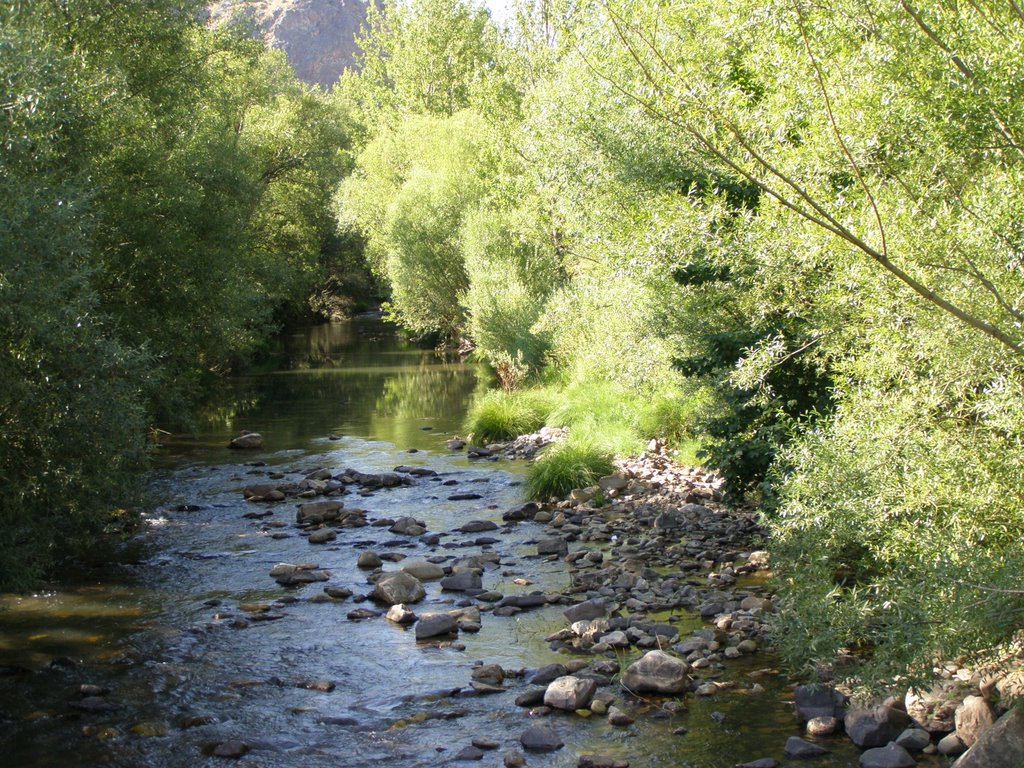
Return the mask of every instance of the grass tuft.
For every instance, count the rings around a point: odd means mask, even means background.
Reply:
[[[547,398],[541,392],[525,391],[491,391],[486,394],[472,410],[467,420],[466,429],[474,442],[483,443],[508,440],[539,430],[547,421],[551,408]]]
[[[533,499],[544,500],[553,497],[562,498],[574,489],[594,485],[600,477],[610,474],[614,471],[613,457],[610,452],[591,443],[571,440],[565,443],[548,448],[531,466],[528,472],[526,484],[528,496]]]

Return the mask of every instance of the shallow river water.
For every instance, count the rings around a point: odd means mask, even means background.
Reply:
[[[379,618],[350,622],[345,614],[370,602],[311,600],[325,584],[286,590],[267,575],[275,562],[314,562],[331,573],[330,585],[350,587],[357,595],[370,589],[355,560],[366,548],[416,557],[460,557],[483,552],[500,553],[501,564],[484,574],[484,587],[508,594],[563,591],[570,581],[564,563],[538,559],[531,544],[544,535],[540,525],[524,523],[493,533],[500,542],[482,547],[454,529],[473,518],[501,522],[501,512],[522,502],[521,463],[473,461],[445,449],[445,440],[459,430],[471,397],[485,385],[475,369],[403,343],[378,321],[356,321],[298,331],[285,338],[272,366],[237,379],[195,435],[170,437],[162,449],[146,531],[116,556],[102,553],[48,592],[0,597],[0,766],[213,766],[233,762],[206,754],[213,744],[235,739],[252,748],[239,762],[247,766],[432,766],[446,764],[477,735],[501,744],[478,764],[495,767],[535,718],[513,703],[524,684],[509,680],[507,692],[474,696],[468,684],[475,660],[520,670],[568,658],[549,649],[543,638],[566,624],[557,605],[502,618],[485,612],[480,633],[459,636],[464,649],[417,643],[412,632]],[[580,754],[604,754],[641,766],[720,768],[766,756],[784,760],[781,747],[796,730],[784,681],[768,676],[756,694],[744,685],[700,701],[689,696],[685,712],[669,714],[658,700],[623,705],[637,720],[627,728],[613,728],[601,718],[555,713],[543,719],[566,743],[554,754],[528,754],[528,766],[574,767]],[[373,526],[342,530],[335,542],[313,547],[294,529],[294,504],[256,505],[243,501],[240,489],[273,473],[296,479],[317,468],[383,471],[401,464],[425,466],[440,473],[437,479],[417,478],[415,485],[343,498],[376,518],[413,515],[444,536],[436,548]],[[83,712],[75,708],[82,683],[109,688],[110,711]],[[825,742],[833,754],[810,763],[829,768],[857,766],[857,752],[841,738]],[[264,433],[266,450],[241,454],[225,449],[229,437],[244,428]],[[426,600],[417,610],[444,609],[461,599],[428,582]],[[778,662],[757,653],[727,675],[740,681]],[[250,603],[271,603],[276,620],[235,625]],[[329,693],[300,687],[307,682],[332,682]],[[449,495],[471,491],[480,499],[451,501]],[[274,512],[262,520],[242,517],[255,509]],[[696,626],[692,616],[678,615],[680,626]]]

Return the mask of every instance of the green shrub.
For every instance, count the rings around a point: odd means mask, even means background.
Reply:
[[[554,497],[563,497],[574,489],[594,485],[599,478],[614,471],[613,457],[610,452],[588,441],[573,439],[564,443],[549,447],[529,469],[527,477],[527,491],[530,498],[542,500]]]
[[[544,426],[549,414],[551,406],[546,394],[541,391],[520,391],[516,392],[490,391],[474,407],[467,420],[466,430],[474,441],[483,443],[513,439],[521,435],[533,432]]]

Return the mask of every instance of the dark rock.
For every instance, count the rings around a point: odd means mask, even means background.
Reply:
[[[240,758],[250,751],[250,747],[241,741],[231,740],[213,745],[210,750],[209,754],[216,757],[236,759]]]
[[[577,604],[565,610],[563,614],[570,623],[574,623],[578,621],[588,621],[601,618],[607,615],[608,608],[606,602],[601,598],[595,598]]]
[[[910,717],[902,710],[882,705],[869,709],[859,709],[848,711],[844,719],[844,726],[847,734],[853,743],[863,749],[883,746],[896,739],[911,722]]]
[[[757,760],[735,765],[735,768],[778,768],[779,764],[778,761],[772,758],[762,758]]]
[[[540,726],[532,726],[524,731],[520,736],[519,740],[525,750],[539,752],[550,752],[558,750],[565,745],[555,732],[548,728]]]
[[[577,768],[629,768],[629,762],[614,759],[609,757],[596,755],[581,755],[578,759],[577,764]]]
[[[498,525],[492,521],[482,520],[474,520],[462,525],[458,530],[464,533],[471,533],[489,531],[498,529]],[[480,499],[480,495],[469,494],[474,495]],[[454,500],[454,496],[449,498]]]
[[[568,670],[563,664],[549,664],[528,672],[525,677],[527,683],[535,685],[548,685],[556,679],[568,675]]]
[[[908,751],[895,743],[891,743],[884,747],[872,748],[861,754],[859,762],[859,768],[911,768],[917,763]]]
[[[558,554],[562,555],[566,554],[568,550],[568,546],[566,541],[559,537],[554,537],[538,541],[537,546],[537,555],[543,555]]]
[[[812,743],[795,736],[793,736],[788,739],[784,748],[784,753],[787,757],[803,759],[817,757],[828,753],[829,750],[817,744]]]
[[[461,591],[463,592],[476,589],[482,589],[482,578],[480,574],[474,571],[465,570],[456,572],[440,580],[441,590],[448,591]]]
[[[470,745],[462,748],[453,758],[454,761],[476,761],[481,760],[484,756],[484,752],[475,746]]]
[[[522,707],[533,707],[542,704],[546,692],[546,688],[535,687],[526,690],[515,698],[515,705]]]
[[[481,494],[469,492],[464,493],[457,493],[449,496],[448,501],[456,501],[477,500],[482,498]],[[492,530],[490,529],[479,529],[482,530]]]
[[[930,735],[927,731],[920,728],[908,728],[901,733],[895,741],[896,744],[911,752],[918,752],[923,750],[931,744],[931,739]]]
[[[798,720],[802,723],[816,717],[831,717],[842,718],[845,707],[846,700],[843,694],[827,686],[799,686],[794,693],[796,712]]]
[[[232,439],[228,444],[228,448],[240,450],[258,450],[263,448],[263,438],[259,433],[253,432],[248,432]]]
[[[445,613],[428,613],[421,616],[415,626],[416,639],[421,640],[451,634],[457,632],[457,619],[452,615]]]

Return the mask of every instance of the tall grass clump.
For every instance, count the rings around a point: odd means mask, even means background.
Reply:
[[[528,496],[533,499],[544,500],[553,497],[563,497],[575,489],[594,485],[600,477],[607,475],[614,471],[613,456],[610,451],[589,441],[572,440],[550,447],[535,461],[528,471],[526,484]]]
[[[517,436],[537,431],[547,422],[551,409],[550,399],[544,391],[516,391],[512,392],[496,390],[489,392],[477,403],[468,416],[466,429],[473,441],[483,443],[514,439]]]

